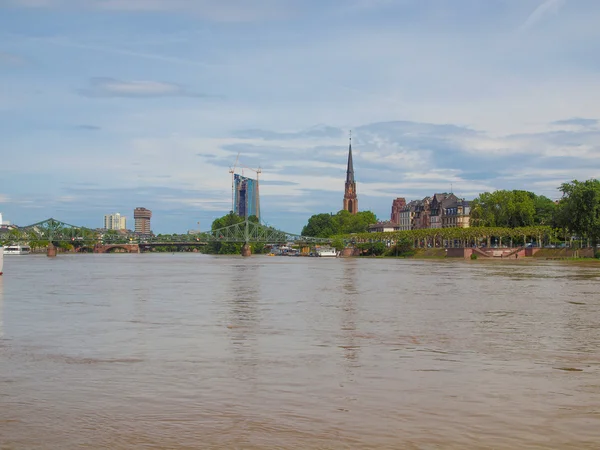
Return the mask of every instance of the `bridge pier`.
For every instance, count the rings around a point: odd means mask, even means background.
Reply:
[[[242,257],[250,257],[252,253],[250,245],[248,243],[244,243],[244,244],[241,249],[241,253]]]
[[[49,243],[47,247],[47,257],[56,257],[57,253],[57,250],[53,243]]]

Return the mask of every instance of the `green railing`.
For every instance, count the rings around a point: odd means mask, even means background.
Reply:
[[[153,236],[124,235],[108,232],[103,233],[87,228],[68,224],[51,218],[45,221],[23,227],[15,227],[9,230],[0,230],[0,245],[24,243],[38,243],[42,245],[46,243],[68,243],[88,246],[98,244],[125,244],[158,245],[162,244],[195,245],[212,242],[252,243],[256,242],[265,243],[329,243],[332,239],[308,237],[285,232],[277,229],[247,220],[243,222],[222,228],[196,234],[181,234]]]

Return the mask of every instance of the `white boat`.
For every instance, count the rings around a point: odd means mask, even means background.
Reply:
[[[10,245],[6,247],[4,247],[3,252],[4,255],[22,255],[29,254],[31,251],[30,247],[26,245]]]
[[[334,248],[326,247],[320,247],[316,249],[317,255],[320,257],[337,257],[337,253],[335,249]]]

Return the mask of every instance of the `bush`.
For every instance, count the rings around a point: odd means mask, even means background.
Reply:
[[[412,241],[405,239],[397,241],[396,245],[392,246],[386,251],[385,256],[389,256],[408,257],[414,256],[416,252],[412,245]]]
[[[472,253],[470,257],[471,260],[476,260],[478,259],[478,255],[474,253]]]
[[[600,250],[598,251],[596,251],[594,256],[596,259],[600,259]]]
[[[381,242],[376,242],[374,243],[363,243],[358,245],[358,247],[361,251],[361,256],[380,256],[384,254],[386,250],[385,244]]]

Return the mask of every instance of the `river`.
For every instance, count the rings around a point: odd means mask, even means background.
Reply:
[[[415,260],[297,258],[255,256],[247,259],[189,254],[102,255],[8,256],[0,282],[0,449],[143,448],[169,449],[212,448],[543,449],[600,448],[600,266],[554,262],[419,261]]]

